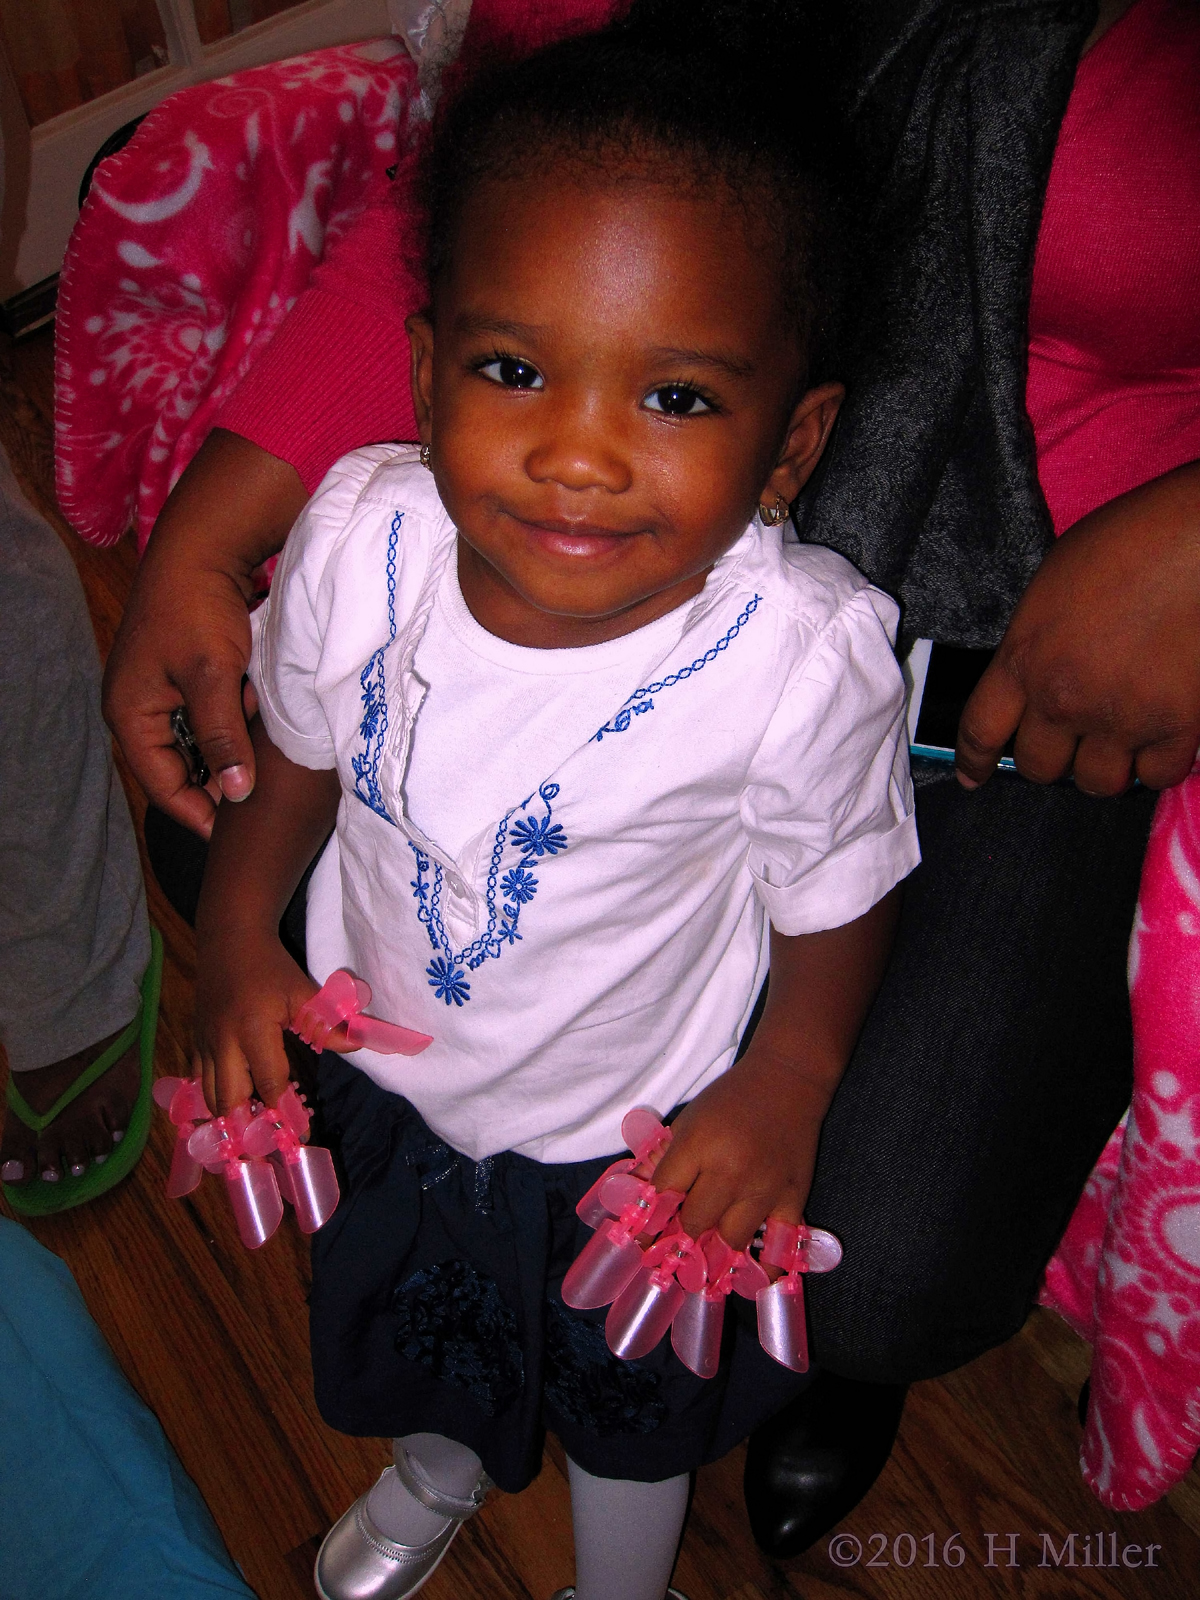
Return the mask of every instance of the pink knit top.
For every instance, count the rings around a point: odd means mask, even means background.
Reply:
[[[1057,143],[1037,246],[1031,301],[1027,405],[1035,434],[1039,475],[1058,533],[1101,504],[1185,462],[1200,458],[1200,7],[1191,0],[1139,0],[1082,60]]]

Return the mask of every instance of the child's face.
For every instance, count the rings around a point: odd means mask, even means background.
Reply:
[[[483,182],[464,208],[435,309],[436,334],[426,318],[410,319],[417,415],[443,501],[459,532],[459,573],[465,600],[483,627],[514,642],[543,648],[589,644],[631,632],[699,592],[713,563],[740,535],[759,502],[791,501],[815,465],[841,400],[841,386],[827,385],[794,400],[802,355],[785,320],[778,271],[769,247],[754,249],[746,236],[749,215],[720,191],[696,198],[648,181],[583,180],[571,177]]]

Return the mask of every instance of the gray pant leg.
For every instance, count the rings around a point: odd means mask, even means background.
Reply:
[[[100,712],[100,666],[86,602],[74,565],[56,533],[28,504],[0,450],[0,1035],[13,1071],[30,1070],[67,1057],[125,1026],[135,1015],[150,948],[144,888],[133,828]]]

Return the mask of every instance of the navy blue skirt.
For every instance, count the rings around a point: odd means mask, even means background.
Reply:
[[[439,1432],[474,1449],[497,1486],[510,1493],[523,1489],[540,1469],[545,1429],[555,1432],[570,1458],[593,1475],[650,1482],[673,1477],[720,1457],[801,1391],[809,1380],[770,1361],[758,1344],[753,1303],[729,1298],[721,1368],[712,1380],[697,1379],[675,1356],[668,1337],[642,1361],[620,1361],[609,1352],[604,1336],[605,1309],[578,1313],[561,1302],[561,1279],[592,1233],[574,1215],[578,1201],[615,1155],[575,1164],[541,1164],[511,1152],[475,1163],[437,1138],[407,1101],[383,1091],[348,1061],[328,1052],[321,1058],[321,1103],[343,1183],[343,1198],[332,1220],[313,1238],[312,1353],[317,1404],[328,1424],[352,1435],[400,1436],[419,1431]]]

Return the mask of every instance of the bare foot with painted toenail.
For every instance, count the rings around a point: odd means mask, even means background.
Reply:
[[[66,1175],[81,1176],[92,1163],[103,1163],[123,1137],[141,1085],[139,1049],[137,1042],[39,1134],[27,1127],[15,1113],[3,1107],[4,1121],[0,1137],[0,1180],[17,1186],[39,1175],[47,1182],[56,1182]],[[15,1075],[16,1085],[31,1108],[40,1115],[50,1108],[89,1065],[114,1043],[121,1029],[106,1038],[57,1063]]]

